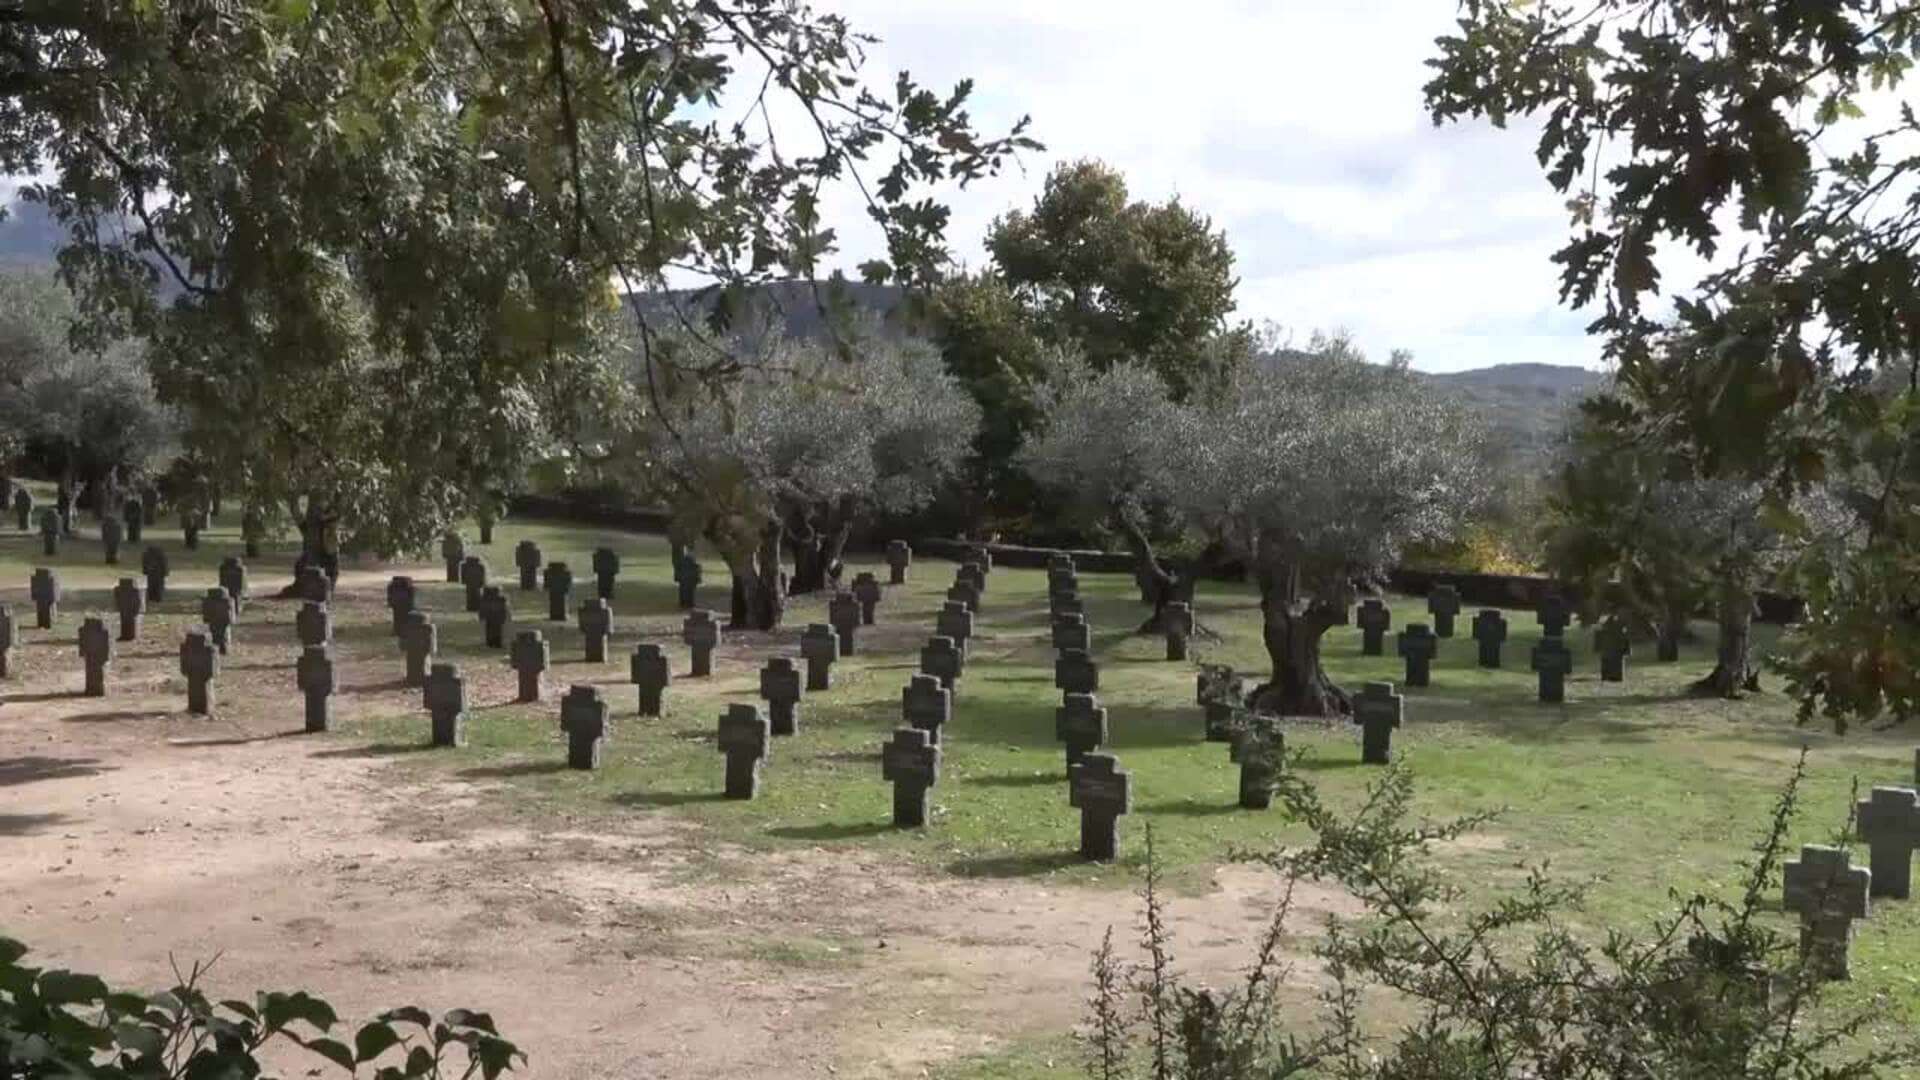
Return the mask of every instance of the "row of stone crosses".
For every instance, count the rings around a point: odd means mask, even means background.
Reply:
[[[58,557],[63,540],[74,537],[74,500],[69,490],[61,488],[53,505],[36,508],[36,499],[26,487],[14,484],[9,478],[0,477],[0,506],[11,506],[18,529],[23,532],[38,530],[46,557]],[[142,544],[146,529],[157,525],[157,498],[151,495],[125,498],[118,513],[101,513],[99,531],[105,563],[116,566],[123,544]],[[209,528],[210,520],[206,509],[191,506],[180,509],[179,520],[184,546],[191,550],[199,548],[200,534]],[[249,524],[243,527],[247,558],[258,557],[261,530]]]
[[[1431,590],[1426,601],[1433,624],[1411,623],[1395,637],[1396,652],[1405,662],[1404,685],[1411,687],[1429,687],[1432,667],[1441,640],[1453,638],[1462,603],[1455,586],[1440,583]],[[1565,598],[1550,593],[1539,600],[1535,614],[1543,636],[1530,652],[1530,669],[1538,676],[1538,698],[1542,703],[1557,704],[1565,701],[1565,681],[1574,669],[1574,656],[1564,637],[1572,616]],[[1594,638],[1602,682],[1624,681],[1627,658],[1633,653],[1629,634],[1621,620],[1609,617],[1597,628]],[[1490,608],[1479,611],[1471,620],[1470,634],[1476,643],[1478,666],[1489,669],[1500,669],[1509,626],[1504,612]],[[1383,656],[1385,635],[1392,627],[1392,611],[1377,597],[1360,602],[1354,621],[1361,631],[1361,654],[1368,656]],[[1677,660],[1677,642],[1664,636],[1659,647],[1661,661]]]

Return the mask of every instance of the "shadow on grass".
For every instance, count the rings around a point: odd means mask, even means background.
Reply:
[[[1004,774],[966,779],[960,782],[970,786],[1001,787],[1015,788],[1043,786],[1057,784],[1064,786],[1067,782],[1064,771],[1058,774],[1038,773]]]
[[[948,872],[960,877],[1013,878],[1041,875],[1079,865],[1084,861],[1075,851],[1052,851],[963,858],[949,863],[946,867]]]
[[[394,757],[429,751],[436,749],[429,742],[406,743],[382,742],[358,746],[319,751],[312,755],[317,758],[340,759],[372,759]]]
[[[787,839],[810,841],[839,841],[863,839],[895,831],[891,824],[880,822],[864,822],[860,823],[827,823],[804,826],[782,826],[768,829],[766,834]]]
[[[619,806],[647,808],[665,808],[727,801],[723,792],[709,791],[705,792],[627,792],[614,795],[608,800]]]
[[[66,815],[57,813],[46,813],[42,814],[0,814],[0,836],[21,836],[30,835],[66,820]]]
[[[35,782],[92,776],[111,770],[115,766],[102,766],[97,758],[62,758],[37,755],[19,757],[0,759],[0,787],[17,786]]]
[[[458,771],[457,776],[468,779],[509,779],[519,777],[549,775],[567,770],[566,762],[550,761],[524,761],[498,765],[474,767]]]
[[[302,727],[268,734],[198,739],[170,740],[169,745],[187,749],[247,745],[303,736],[309,734]]]
[[[80,696],[76,691],[50,691],[7,695],[0,698],[0,704],[12,704],[37,703],[62,700]]]
[[[1159,803],[1140,807],[1137,812],[1144,814],[1184,817],[1212,817],[1243,813],[1256,814],[1262,811],[1244,810],[1234,801],[1226,801],[1207,803],[1188,799],[1179,801]]]
[[[409,687],[404,677],[383,682],[366,684],[340,688],[335,693],[342,696],[358,696],[367,694],[391,692],[412,689],[421,689],[417,687]]]

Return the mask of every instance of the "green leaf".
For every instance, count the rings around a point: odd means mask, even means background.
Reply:
[[[379,1015],[377,1019],[386,1023],[403,1022],[425,1029],[430,1028],[433,1022],[431,1015],[419,1007],[409,1006],[392,1009]]]
[[[263,1000],[261,1012],[265,1025],[271,1029],[283,1029],[296,1020],[301,1020],[321,1031],[329,1030],[337,1019],[336,1013],[328,1003],[301,990],[294,993],[268,993]]]
[[[445,1016],[446,1023],[452,1026],[474,1028],[495,1035],[499,1034],[489,1014],[462,1009],[452,1009]]]
[[[42,975],[39,981],[40,994],[50,1006],[91,1003],[104,999],[109,991],[104,983],[99,977],[63,971],[53,971]]]
[[[401,1042],[401,1038],[387,1022],[375,1021],[363,1025],[355,1035],[355,1048],[356,1060],[361,1063],[370,1062]]]
[[[28,948],[20,942],[0,935],[0,965],[11,965],[28,953]]]
[[[302,1043],[306,1048],[328,1059],[349,1072],[354,1072],[356,1062],[354,1051],[337,1040],[326,1038],[315,1038]]]

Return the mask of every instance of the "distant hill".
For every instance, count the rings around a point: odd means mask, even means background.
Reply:
[[[1515,363],[1429,376],[1437,383],[1461,394],[1481,411],[1495,446],[1505,451],[1514,464],[1523,466],[1525,458],[1546,455],[1563,428],[1569,411],[1582,399],[1601,387],[1607,378],[1604,373],[1579,367],[1531,363]]]

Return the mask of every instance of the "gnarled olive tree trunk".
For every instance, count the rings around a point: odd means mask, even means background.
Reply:
[[[786,600],[786,581],[780,558],[784,528],[776,521],[767,525],[758,544],[734,546],[722,549],[732,577],[732,606],[729,630],[749,629],[767,631],[777,628],[783,620]]]
[[[787,531],[787,543],[794,556],[794,570],[788,585],[788,595],[802,595],[824,589],[839,579],[845,547],[850,535],[853,516],[853,501],[849,496],[839,500],[816,520],[815,516],[804,512],[795,513],[790,520]]]
[[[1693,685],[1692,690],[1698,695],[1737,698],[1744,692],[1756,692],[1760,689],[1758,671],[1751,662],[1751,628],[1757,600],[1752,590],[1741,585],[1723,584],[1715,612],[1718,624],[1717,664],[1710,674]]]
[[[1331,680],[1321,664],[1321,641],[1327,629],[1342,622],[1342,611],[1333,605],[1300,597],[1295,573],[1263,572],[1257,576],[1263,615],[1263,639],[1272,664],[1273,680],[1255,690],[1250,704],[1256,711],[1286,716],[1328,717],[1351,714],[1349,695]]]
[[[1145,531],[1124,512],[1117,509],[1110,514],[1110,523],[1123,536],[1136,563],[1135,577],[1142,585],[1145,601],[1153,607],[1151,615],[1134,631],[1139,634],[1157,634],[1161,632],[1161,616],[1167,603],[1181,598],[1182,580],[1161,564]],[[1191,582],[1185,585],[1189,602],[1191,597]]]

